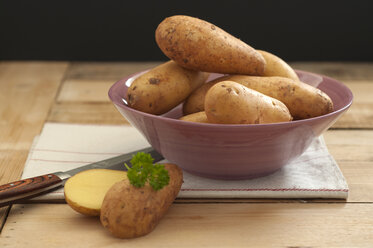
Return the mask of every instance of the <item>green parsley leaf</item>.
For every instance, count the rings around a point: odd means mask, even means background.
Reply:
[[[165,186],[169,184],[169,180],[170,180],[168,172],[164,167],[164,165],[158,164],[153,164],[154,159],[152,158],[150,154],[140,152],[133,156],[131,160],[132,167],[129,167],[126,163],[125,165],[128,171],[127,176],[131,184],[137,187],[142,187],[148,182],[154,190],[160,190]]]

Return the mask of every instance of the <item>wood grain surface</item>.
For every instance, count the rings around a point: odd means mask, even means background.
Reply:
[[[350,187],[349,197],[347,201],[331,199],[285,199],[281,200],[271,199],[199,199],[177,200],[155,231],[145,237],[133,240],[122,240],[111,237],[101,226],[97,219],[80,216],[64,204],[18,204],[13,206],[5,222],[8,208],[0,208],[0,221],[5,224],[0,236],[0,247],[38,247],[42,244],[48,244],[48,247],[160,247],[249,247],[372,247],[373,241],[373,155],[373,63],[296,62],[291,64],[294,68],[323,74],[340,80],[350,88],[354,95],[353,106],[324,135],[328,149],[339,165]],[[161,62],[132,63],[128,62],[109,63],[87,62],[12,62],[2,61],[0,67],[0,182],[4,184],[20,177],[33,139],[40,131],[45,122],[109,124],[128,124],[117,111],[107,97],[107,91],[112,83],[130,74],[153,67]]]
[[[47,117],[51,107],[54,101],[67,69],[69,63],[63,62],[19,62],[0,62],[0,157],[0,184],[4,184],[16,180],[20,178],[29,149],[35,136],[39,134]],[[4,222],[7,208],[0,208],[0,228]]]
[[[18,205],[13,208],[1,237],[0,242],[0,247],[29,247],[33,245],[46,244],[50,247],[209,247],[347,247],[371,247],[373,240],[373,204],[331,204],[309,203],[297,203],[265,204],[261,203],[239,204],[197,204],[173,204],[166,215],[154,231],[144,237],[127,240],[114,238],[102,227],[98,218],[92,217],[85,217],[75,212],[65,204]]]

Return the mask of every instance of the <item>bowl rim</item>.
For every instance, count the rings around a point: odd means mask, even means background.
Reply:
[[[258,124],[227,124],[201,123],[193,122],[170,118],[163,116],[168,113],[160,115],[156,115],[140,111],[132,108],[122,102],[118,102],[114,97],[114,90],[118,85],[123,83],[123,81],[127,82],[131,78],[141,73],[143,73],[148,70],[144,70],[132,74],[121,79],[115,82],[110,88],[108,92],[109,99],[113,102],[112,103],[121,108],[124,108],[131,112],[142,115],[149,118],[153,118],[157,120],[171,123],[175,123],[186,126],[194,126],[212,128],[246,128],[248,127],[253,128],[274,127],[298,125],[304,123],[321,120],[332,116],[337,115],[345,111],[352,105],[353,99],[353,95],[351,91],[348,87],[338,80],[324,75],[306,71],[302,70],[295,70],[296,74],[302,73],[309,74],[322,77],[335,82],[339,84],[344,90],[347,94],[349,101],[346,105],[339,109],[327,114],[319,116],[306,119],[296,120],[291,121],[287,122],[274,123]]]

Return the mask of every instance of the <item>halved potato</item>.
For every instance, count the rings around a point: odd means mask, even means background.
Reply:
[[[111,186],[118,182],[123,180],[127,180],[127,175],[126,171],[122,171],[105,169],[91,169],[78,173],[67,180],[65,184],[64,189],[65,199],[69,206],[78,212],[84,215],[93,216],[99,216],[100,214],[101,206],[105,195]]]

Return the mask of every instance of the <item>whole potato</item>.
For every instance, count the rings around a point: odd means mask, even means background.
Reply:
[[[222,81],[226,81],[227,80],[235,82],[274,98],[282,102],[286,105],[294,119],[303,119],[320,116],[329,113],[333,111],[333,103],[329,96],[320,90],[308,84],[288,78],[280,77],[260,77],[241,75],[234,75],[230,76],[224,76],[203,85],[192,93],[185,102],[183,106],[183,110],[185,115],[205,110],[204,109],[204,103],[205,99],[203,96],[212,86]]]
[[[164,164],[169,173],[170,180],[168,185],[157,191],[153,190],[149,184],[141,188],[137,188],[129,183],[129,180],[123,180],[114,184],[106,194],[101,207],[101,212],[100,219],[103,226],[116,237],[123,238],[133,238],[145,235],[151,232],[156,226],[172,204],[178,193],[183,182],[183,176],[182,171],[177,165],[171,164]]]
[[[249,45],[238,39],[216,26],[206,21],[193,17],[182,15],[175,15],[167,18],[160,23],[156,30],[155,34],[156,42],[165,55],[179,64],[186,68],[202,71],[232,74],[263,75],[266,62],[262,55]]]
[[[141,75],[134,80],[128,89],[127,96],[129,106],[137,110],[148,113],[160,115],[167,112],[185,100],[191,92],[203,84],[208,77],[209,73],[196,71],[184,68],[172,61],[169,61],[154,68],[142,75]]]
[[[195,113],[200,112],[205,110],[204,103],[206,94],[209,89],[218,82],[223,81],[222,79],[227,77],[222,77],[215,80],[206,83],[201,86],[191,93],[185,101],[183,105],[183,114],[186,116]]]
[[[299,80],[298,76],[297,75],[293,69],[284,61],[280,58],[275,55],[268,52],[267,51],[257,50],[258,52],[262,54],[262,55],[266,61],[266,65],[265,70],[262,76],[277,76],[289,78],[295,80]]]
[[[205,99],[205,111],[209,122],[223,124],[258,124],[284,122],[291,121],[292,118],[287,107],[282,102],[239,84],[232,81],[222,81],[211,87],[207,93]]]
[[[205,123],[209,123],[205,112],[203,111],[199,112],[193,113],[192,114],[186,115],[180,118],[180,120],[188,121],[192,122]]]
[[[253,89],[281,101],[286,105],[294,119],[305,119],[320,116],[329,113],[333,111],[333,102],[327,94],[316,88],[308,84],[287,78],[281,77],[250,77],[237,75],[233,75],[223,80],[231,80]]]

